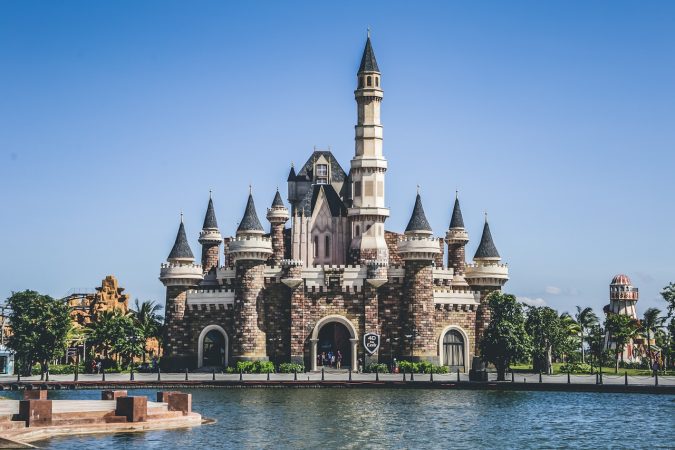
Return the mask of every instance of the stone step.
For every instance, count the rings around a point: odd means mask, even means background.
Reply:
[[[71,417],[73,418],[52,419],[52,426],[60,426],[81,425],[88,424],[105,423],[104,419],[100,418],[91,418],[75,417]]]
[[[170,419],[180,417],[184,416],[183,415],[181,411],[164,411],[166,412],[156,413],[149,413],[147,416],[147,420],[155,420]]]
[[[105,423],[126,423],[128,419],[124,416],[107,416],[105,419]]]
[[[26,428],[26,423],[23,421],[4,421],[0,422],[0,431],[2,431],[17,430]]]

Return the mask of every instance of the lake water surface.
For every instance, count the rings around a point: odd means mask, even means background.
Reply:
[[[675,396],[628,394],[456,391],[410,389],[201,389],[186,391],[193,393],[193,409],[206,417],[216,419],[218,423],[191,429],[53,439],[36,443],[40,448],[59,449],[85,448],[106,449],[299,448],[455,448],[459,449],[602,448],[675,448]],[[100,391],[50,391],[51,399],[100,398]],[[148,395],[153,400],[156,391],[134,390],[133,395]],[[18,392],[6,393],[18,399]]]

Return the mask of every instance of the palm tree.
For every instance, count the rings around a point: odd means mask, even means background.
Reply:
[[[661,311],[657,308],[652,307],[646,310],[643,317],[641,324],[641,330],[646,332],[647,336],[647,351],[649,358],[650,365],[649,366],[651,370],[653,361],[650,342],[651,340],[651,332],[661,328],[665,320],[665,317],[660,317]]]
[[[564,338],[564,344],[558,350],[563,351],[563,362],[566,362],[566,354],[572,350],[576,344],[576,340],[579,336],[581,332],[581,327],[569,313],[563,312],[559,317],[559,321]]]
[[[584,332],[591,329],[591,328],[599,323],[598,317],[596,315],[590,307],[582,308],[580,306],[576,306],[577,312],[575,315],[576,322],[579,327],[582,363],[585,363],[584,348]]]
[[[158,304],[154,301],[148,300],[141,302],[137,299],[135,299],[134,306],[132,313],[136,322],[137,326],[141,332],[140,338],[143,339],[143,362],[145,362],[147,350],[146,345],[148,339],[155,338],[159,341],[161,336],[163,317],[158,313],[163,309],[162,305]]]

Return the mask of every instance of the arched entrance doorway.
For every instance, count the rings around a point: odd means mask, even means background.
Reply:
[[[312,371],[318,370],[317,355],[324,350],[319,350],[320,341],[323,348],[333,347],[338,348],[346,355],[343,358],[343,367],[350,367],[355,370],[357,366],[357,344],[358,342],[356,330],[352,323],[346,317],[339,315],[331,315],[323,318],[317,322],[313,329],[310,340],[311,349],[310,356],[310,366]]]
[[[345,368],[349,367],[351,363],[351,352],[350,333],[346,326],[338,322],[331,322],[326,324],[320,329],[318,337],[317,358],[317,365],[319,362],[319,357],[324,354],[328,355],[331,353],[335,355],[337,360],[338,350],[342,355],[342,367]]]
[[[459,326],[449,326],[441,333],[439,341],[439,363],[449,367],[449,370],[453,372],[458,370],[466,372],[467,368],[467,363],[470,356],[468,349],[468,341],[466,333]]]
[[[217,325],[209,325],[203,329],[200,335],[198,343],[198,367],[223,367],[228,365],[228,350],[229,342],[227,334],[223,328]]]

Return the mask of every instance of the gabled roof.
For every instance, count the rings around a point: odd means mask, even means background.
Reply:
[[[174,259],[194,259],[194,256],[192,252],[188,243],[184,226],[183,222],[181,221],[176,238],[175,242],[171,251],[167,259],[169,260]]]
[[[431,234],[432,230],[426,218],[422,204],[420,195],[418,192],[412,214],[407,226],[405,232],[427,232]]]
[[[328,162],[330,166],[330,172],[331,178],[328,182],[343,182],[347,176],[345,172],[337,161],[331,151],[325,151],[315,150],[306,162],[298,172],[294,180],[303,181],[312,181],[313,177],[313,171],[316,160],[323,156]]]
[[[209,200],[205,217],[203,224],[203,229],[217,229],[218,227],[213,204],[211,197]]]
[[[480,243],[478,247],[474,256],[474,259],[483,258],[501,258],[494,244],[487,219],[486,219]]]
[[[278,190],[277,190],[272,203],[272,207],[283,207],[285,206],[282,199],[280,194]]]
[[[314,212],[319,195],[322,190],[324,192],[328,206],[333,217],[341,217],[346,216],[347,210],[344,204],[331,184],[315,184],[307,192],[303,198],[301,199],[296,208],[298,213],[304,212],[304,216],[311,216]]]
[[[256,211],[252,195],[250,192],[244,214],[237,230],[237,233],[242,232],[252,231],[261,232],[265,232],[261,224]]]
[[[370,39],[369,35],[368,37],[365,46],[360,65],[358,73],[367,72],[379,72],[379,70]]]
[[[454,205],[451,219],[449,227],[450,229],[455,228],[465,228],[459,202],[458,197],[456,197]]]

